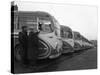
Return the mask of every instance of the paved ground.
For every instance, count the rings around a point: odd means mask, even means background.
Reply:
[[[61,71],[74,70],[89,69],[96,69],[97,67],[97,48],[93,48],[93,49],[84,50],[72,53],[65,54],[56,59],[51,60],[45,59],[47,60],[42,60],[37,62],[38,64],[35,68],[34,66],[32,67],[27,67],[17,62],[16,61],[14,65],[15,67],[15,73],[22,73],[37,72],[42,72],[57,71]]]

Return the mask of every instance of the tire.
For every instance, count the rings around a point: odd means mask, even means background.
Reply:
[[[18,43],[15,47],[14,56],[15,60],[20,62],[23,61],[24,54],[22,46],[19,44]]]

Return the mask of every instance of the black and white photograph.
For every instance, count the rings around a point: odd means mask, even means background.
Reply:
[[[11,73],[18,74],[29,73],[48,72],[65,71],[82,70],[93,69],[97,69],[97,51],[98,47],[97,42],[98,42],[97,38],[98,30],[98,9],[96,6],[86,5],[78,5],[62,3],[44,3],[40,2],[24,1],[17,1],[17,0],[11,2]]]

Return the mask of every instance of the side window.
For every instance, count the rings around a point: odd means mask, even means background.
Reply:
[[[80,34],[76,34],[75,37],[75,38],[79,40],[80,38],[81,40],[81,38]]]
[[[61,30],[61,37],[63,38],[67,38],[67,33],[63,30]]]
[[[79,33],[77,36],[80,40],[81,37]]]
[[[30,18],[26,20],[26,25],[31,28],[36,29],[37,29],[37,23],[36,19],[32,18],[33,19]]]
[[[62,38],[66,38],[66,35],[64,30],[62,28],[61,31],[61,36]]]
[[[73,36],[71,31],[69,31],[68,34],[68,38],[72,38]]]
[[[65,31],[64,34],[65,35],[64,38],[69,38],[69,32]]]
[[[21,29],[21,27],[26,25],[26,26],[34,28],[38,27],[37,26],[37,21],[36,17],[32,16],[19,16],[17,22],[17,29]]]

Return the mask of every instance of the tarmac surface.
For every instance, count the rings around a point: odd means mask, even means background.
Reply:
[[[37,65],[35,66],[26,66],[20,63],[15,61],[14,68],[14,72],[17,73],[28,73],[43,72],[48,72],[57,71],[61,71],[76,70],[91,69],[96,69],[97,67],[97,48],[91,48],[93,49],[82,50],[72,53],[70,53],[64,54],[59,57],[55,59],[51,59],[50,61],[50,59],[40,60],[37,61]]]

